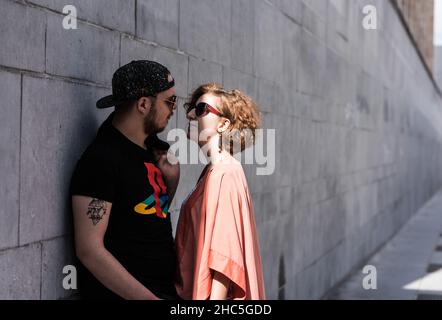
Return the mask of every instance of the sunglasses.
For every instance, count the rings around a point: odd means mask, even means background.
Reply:
[[[191,112],[194,108],[195,109],[195,113],[198,118],[204,117],[205,116],[210,113],[212,113],[220,117],[223,117],[223,114],[215,108],[208,104],[203,102],[201,102],[195,106],[191,106],[191,105],[186,103],[184,106],[187,114]]]
[[[166,104],[169,108],[174,109],[177,104],[177,95],[176,97],[175,95],[167,99],[161,100],[166,103]],[[157,99],[158,99],[158,98],[155,94],[153,97]]]

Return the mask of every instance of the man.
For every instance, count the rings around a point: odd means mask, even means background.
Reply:
[[[176,190],[179,178],[179,165],[168,164],[164,153],[155,153],[153,148],[161,142],[155,135],[165,129],[176,107],[176,92],[173,78],[167,68],[155,62],[149,61],[134,61],[116,70],[112,82],[112,95],[97,101],[97,108],[105,108],[115,106],[115,110],[101,126],[94,140],[86,150],[78,162],[71,180],[71,191],[74,220],[76,255],[80,261],[79,280],[79,288],[81,296],[86,299],[172,299],[177,298],[174,286],[175,254],[170,216],[168,209]]]

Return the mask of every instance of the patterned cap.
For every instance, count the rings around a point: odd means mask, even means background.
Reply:
[[[112,95],[104,97],[96,103],[97,107],[101,109],[110,107],[129,101],[136,100],[142,97],[149,97],[172,88],[175,84],[174,80],[169,71],[166,67],[156,62],[145,60],[140,60],[138,61],[133,61],[130,63],[121,67],[114,73],[112,81]]]

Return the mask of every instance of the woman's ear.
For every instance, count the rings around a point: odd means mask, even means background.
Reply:
[[[218,126],[218,133],[222,133],[226,131],[230,126],[231,123],[229,119],[225,118],[223,118],[219,121]]]

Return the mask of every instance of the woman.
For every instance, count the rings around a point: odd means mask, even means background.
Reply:
[[[185,105],[189,122],[188,138],[197,136],[198,145],[206,151],[210,161],[204,170],[194,190],[183,203],[177,228],[176,247],[178,260],[177,279],[177,291],[183,299],[213,300],[234,299],[265,299],[264,284],[259,246],[250,194],[241,164],[232,155],[227,146],[238,145],[241,151],[254,142],[255,132],[260,123],[260,114],[256,105],[250,98],[238,90],[226,91],[218,84],[207,84],[198,88],[192,95],[189,103]],[[228,134],[232,141],[225,141]]]

